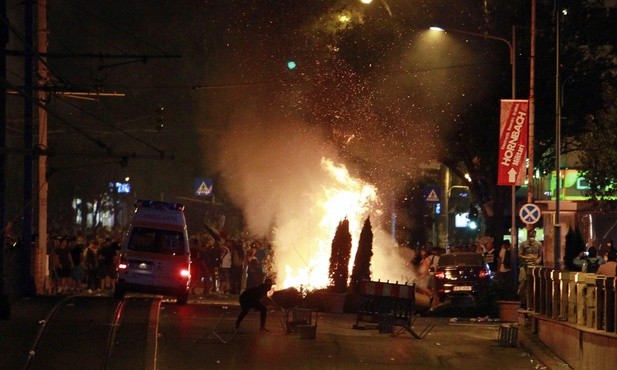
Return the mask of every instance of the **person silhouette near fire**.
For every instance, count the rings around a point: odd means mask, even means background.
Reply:
[[[267,293],[272,289],[273,281],[268,277],[262,284],[255,287],[248,288],[240,295],[239,300],[241,308],[241,311],[235,323],[235,330],[237,331],[242,321],[251,309],[253,309],[260,312],[260,331],[268,331],[265,327],[267,315],[267,308],[263,301],[267,297]]]

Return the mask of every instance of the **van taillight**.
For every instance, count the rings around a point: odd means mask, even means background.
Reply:
[[[490,275],[489,271],[485,269],[481,269],[479,273],[479,278],[486,278],[490,277]]]
[[[181,276],[186,278],[190,277],[190,272],[189,268],[184,268],[180,270],[180,274]]]
[[[438,279],[444,279],[445,277],[445,272],[443,271],[437,271],[435,274],[435,278]]]
[[[121,258],[118,265],[118,269],[121,270],[126,270],[128,267],[128,262],[125,258]]]

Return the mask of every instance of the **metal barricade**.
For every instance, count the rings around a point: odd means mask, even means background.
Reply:
[[[575,302],[576,310],[576,319],[575,323],[578,325],[585,326],[586,324],[586,318],[587,314],[586,309],[586,302],[587,298],[586,291],[586,279],[587,273],[579,272],[575,273],[576,295],[576,304]]]
[[[569,304],[568,297],[569,287],[570,273],[566,271],[561,271],[558,273],[560,302],[559,316],[559,320],[568,321],[568,308]]]
[[[568,282],[568,308],[567,313],[568,311],[567,320],[568,322],[574,324],[577,322],[577,285],[576,280],[579,273],[571,272],[568,277],[569,277]]]
[[[526,299],[527,305],[526,309],[530,311],[537,312],[538,303],[538,299],[540,292],[540,267],[528,266],[527,271],[528,274],[527,279],[528,279],[526,292]]]
[[[550,296],[546,298],[550,301],[550,309],[547,313],[548,316],[555,320],[559,319],[559,317],[561,310],[561,296],[559,276],[559,270],[551,270],[549,275],[550,285]]]
[[[421,333],[417,333],[412,329],[413,319],[412,315],[415,313],[415,285],[411,285],[376,281],[362,281],[360,287],[360,293],[363,300],[358,310],[356,322],[353,327],[355,329],[366,329],[366,326],[359,324],[362,322],[376,324],[381,333],[394,333],[394,326],[401,326],[413,336],[418,339],[422,339],[434,326],[429,324]]]
[[[528,272],[529,282],[532,286],[529,290],[530,303],[529,310],[552,319],[563,321],[595,330],[617,333],[617,278],[591,273],[562,271],[545,268],[529,267]]]
[[[539,304],[539,312],[543,315],[550,316],[550,305],[551,301],[550,300],[552,288],[551,290],[551,282],[550,275],[551,269],[547,268],[543,268],[540,270],[541,280],[541,289],[540,294],[538,298]]]
[[[586,286],[585,287],[585,324],[588,328],[597,329],[601,329],[601,322],[598,320],[602,317],[599,314],[599,290],[602,288],[598,285],[602,278],[598,275],[589,273],[585,277]]]
[[[614,277],[605,277],[604,302],[605,302],[604,309],[604,330],[610,333],[614,333],[617,332],[616,317],[617,302],[616,301],[617,296],[616,293],[616,283],[617,279]]]

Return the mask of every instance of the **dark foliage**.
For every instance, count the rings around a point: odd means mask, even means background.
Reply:
[[[337,227],[332,243],[329,270],[329,279],[334,292],[339,293],[345,293],[347,289],[349,273],[348,270],[352,244],[351,235],[349,229],[349,221],[345,218]]]
[[[585,242],[583,238],[582,234],[579,228],[574,229],[570,226],[565,238],[565,242],[564,265],[567,270],[574,271],[580,270],[580,268],[574,265],[573,262],[574,258],[582,251],[585,249]]]
[[[370,280],[371,276],[370,268],[372,255],[373,235],[370,217],[365,220],[361,233],[352,271],[351,280],[351,286],[353,291],[357,293],[359,292],[360,283],[364,280]]]

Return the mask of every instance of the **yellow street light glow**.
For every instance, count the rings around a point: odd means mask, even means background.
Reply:
[[[362,1],[360,2],[364,4],[368,4],[372,3],[372,0],[359,0]]]
[[[430,30],[441,32],[445,32],[445,30],[443,28],[435,26],[431,26],[433,27],[430,27]]]
[[[343,23],[345,23],[350,22],[351,18],[347,15],[344,14],[339,16],[339,21]]]

